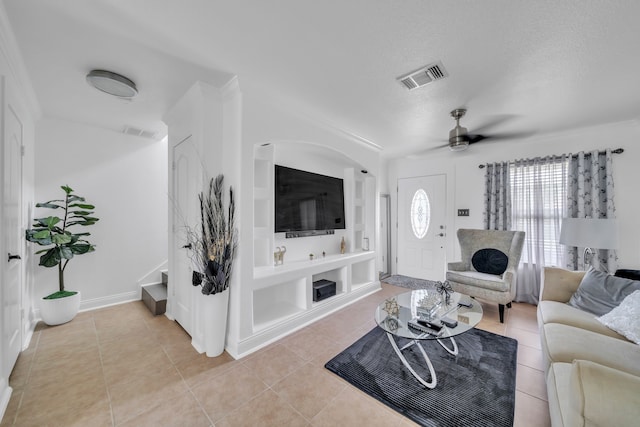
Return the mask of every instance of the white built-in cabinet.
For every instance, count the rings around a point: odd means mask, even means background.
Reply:
[[[263,146],[257,146],[254,151],[253,208],[253,277],[248,305],[243,304],[244,318],[250,317],[249,334],[241,339],[237,346],[237,357],[247,354],[280,337],[298,329],[380,289],[380,284],[376,276],[376,263],[374,226],[376,191],[374,178],[363,173],[357,167],[345,167],[343,171],[345,202],[345,220],[348,227],[344,230],[337,230],[334,236],[305,237],[285,240],[274,233],[274,170],[276,162],[276,152],[275,143]],[[336,281],[336,295],[317,302],[313,301],[313,282],[322,279]],[[288,248],[283,265],[274,265],[274,251],[279,242],[299,248],[295,252]],[[301,252],[300,247],[312,246],[321,247],[323,239],[331,239],[326,251],[317,249],[313,260]],[[339,241],[344,236],[347,244],[346,253],[340,254]],[[363,251],[363,237],[369,237],[369,251]]]

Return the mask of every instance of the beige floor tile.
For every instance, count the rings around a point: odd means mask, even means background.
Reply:
[[[346,387],[345,383],[339,380],[337,376],[323,367],[309,363],[302,366],[281,381],[271,387],[277,394],[299,412],[307,419],[311,419],[321,411],[333,398],[336,395]]]
[[[358,390],[352,387],[345,387],[321,412],[311,419],[311,425],[315,427],[354,426],[366,425],[368,427],[374,427],[378,426],[383,427],[398,425],[399,423],[397,416],[381,406],[375,399],[366,396]]]
[[[147,410],[123,423],[118,425],[118,427],[155,427],[159,426],[166,427],[204,427],[212,425],[205,412],[200,407],[194,396],[190,393],[186,393],[169,401],[165,401],[150,407]]]
[[[541,350],[524,345],[520,344],[518,346],[518,363],[544,372],[544,365]]]
[[[309,361],[313,359],[318,352],[332,344],[332,342],[325,338],[305,329],[303,329],[294,334],[285,338],[281,342],[282,344],[299,356],[305,361]]]
[[[192,388],[204,382],[209,381],[227,371],[241,362],[237,361],[231,357],[228,353],[224,352],[222,355],[212,358],[206,356],[206,354],[201,354],[197,357],[193,359],[185,360],[179,362],[175,365],[178,370],[189,387]]]
[[[174,340],[171,342],[166,342],[161,345],[163,349],[168,356],[172,363],[177,364],[181,362],[187,362],[200,356],[200,354],[193,346],[190,339],[180,338]]]
[[[518,365],[516,373],[516,388],[517,390],[542,400],[547,401],[547,396],[546,386],[544,372],[522,365]]]
[[[519,345],[525,345],[534,348],[541,349],[540,339],[538,333],[532,332],[507,325],[506,336],[512,337],[518,341]]]
[[[518,391],[516,393],[515,408],[514,427],[550,427],[551,425],[548,407],[548,402]]]
[[[5,427],[12,426],[15,420],[22,397],[23,392],[19,390],[18,391],[14,390],[12,394],[2,419],[0,422],[0,427]]]
[[[276,427],[303,427],[309,425],[308,421],[291,407],[286,401],[270,390],[267,390],[262,393],[238,408],[219,421],[214,424],[217,427],[271,426]]]
[[[267,385],[253,374],[244,364],[238,364],[226,372],[196,386],[191,390],[200,403],[203,408],[214,423],[218,421],[267,389]]]
[[[172,365],[169,369],[158,371],[150,370],[143,374],[137,376],[130,381],[125,381],[109,386],[109,394],[114,417],[116,424],[126,421],[136,416],[145,411],[149,408],[175,399],[188,392],[188,387],[175,368]]]
[[[88,405],[77,404],[62,408],[57,408],[47,411],[42,411],[31,414],[25,414],[21,411],[16,420],[15,426],[26,427],[57,427],[61,426],[68,427],[112,427],[113,425],[108,399]]]
[[[243,363],[251,370],[251,372],[268,385],[271,386],[285,377],[305,363],[303,359],[283,344],[272,347],[265,351],[259,352],[259,354]]]

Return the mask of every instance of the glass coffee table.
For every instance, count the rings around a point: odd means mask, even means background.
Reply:
[[[423,289],[402,293],[384,301],[376,308],[375,319],[378,325],[385,331],[390,342],[396,353],[404,365],[419,382],[426,387],[431,389],[437,386],[437,377],[431,361],[420,342],[426,340],[436,340],[449,354],[458,355],[458,347],[454,337],[468,331],[476,326],[481,320],[483,313],[481,304],[468,296],[455,292],[450,293],[450,298],[448,306],[440,293],[434,289]],[[427,365],[430,375],[430,381],[424,380],[410,365],[402,351],[414,345],[418,347]],[[410,339],[409,343],[400,348],[396,342],[396,337]]]

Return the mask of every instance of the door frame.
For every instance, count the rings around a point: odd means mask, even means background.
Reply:
[[[380,194],[380,200],[386,200],[386,209],[382,202],[380,204],[380,218],[383,216],[381,215],[383,208],[386,212],[386,250],[384,254],[383,254],[386,258],[384,271],[379,271],[379,280],[390,276],[392,272],[392,264],[391,260],[392,254],[392,248],[391,217],[391,198],[389,194]],[[382,241],[382,230],[380,230],[381,235],[380,241]],[[380,220],[381,226],[382,224],[382,220]],[[380,250],[385,249],[381,247]]]
[[[392,263],[392,274],[397,274],[399,230],[398,226],[399,216],[398,210],[399,196],[399,179],[417,178],[425,176],[440,175],[445,175],[446,179],[446,209],[445,213],[446,235],[445,239],[446,249],[446,263],[459,257],[459,250],[456,235],[457,226],[455,214],[455,193],[456,183],[455,168],[450,165],[430,168],[427,174],[422,173],[423,165],[404,165],[409,172],[408,174],[393,173],[390,177],[394,190],[392,193],[392,201],[393,205],[391,223],[395,223],[395,227],[392,227],[392,250],[394,259]],[[398,171],[403,169],[397,168]]]

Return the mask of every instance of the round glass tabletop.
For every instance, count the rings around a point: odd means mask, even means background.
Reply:
[[[477,325],[482,318],[483,312],[481,304],[468,296],[456,292],[450,293],[450,298],[448,306],[440,293],[434,289],[422,289],[402,293],[386,300],[377,307],[375,313],[375,319],[377,323],[383,330],[396,336],[411,339],[437,339],[451,337],[464,333]],[[435,329],[429,326],[435,324]]]

